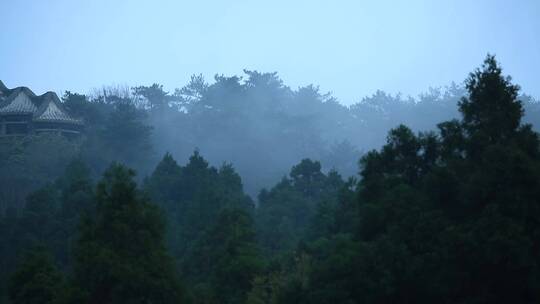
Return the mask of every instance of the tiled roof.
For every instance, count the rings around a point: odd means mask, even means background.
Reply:
[[[67,111],[63,107],[57,95],[53,92],[48,92],[40,96],[36,96],[31,90],[25,87],[20,87],[13,89],[8,89],[0,80],[0,115],[21,114],[31,114],[34,121],[61,122],[65,123],[82,124],[81,120],[71,117]]]
[[[3,103],[2,107],[0,109],[0,114],[32,114],[36,112],[38,108],[32,100],[32,96],[25,90],[21,88],[17,89],[7,97]]]
[[[60,122],[77,123],[81,123],[81,121],[73,118],[64,110],[62,108],[59,101],[57,95],[51,92],[42,95],[42,104],[40,108],[35,112],[34,116],[34,120],[39,121],[49,121]]]

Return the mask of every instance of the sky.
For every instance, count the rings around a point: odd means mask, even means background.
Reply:
[[[215,74],[242,75],[244,69],[277,73],[293,89],[310,84],[319,85],[322,92],[331,92],[343,104],[351,104],[379,90],[415,96],[433,87],[449,85],[453,81],[460,84],[473,69],[481,64],[487,53],[495,54],[502,65],[505,73],[511,75],[523,92],[539,99],[540,93],[540,1],[459,0],[437,1],[428,0],[314,1],[275,0],[271,1],[220,1],[200,0],[196,1],[58,0],[0,0],[0,78],[8,87],[27,86],[39,94],[49,90],[86,93],[105,85],[150,85],[158,82],[171,91],[186,84],[192,74],[202,74],[211,82]]]

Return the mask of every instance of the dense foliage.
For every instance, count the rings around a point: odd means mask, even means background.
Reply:
[[[539,300],[540,254],[537,240],[540,230],[540,143],[538,134],[532,131],[531,125],[520,123],[523,114],[522,103],[517,99],[518,87],[505,78],[493,57],[488,57],[481,69],[471,74],[467,81],[468,97],[462,98],[458,106],[463,119],[439,123],[437,132],[415,134],[404,125],[391,130],[381,150],[368,152],[361,160],[361,177],[354,200],[358,209],[356,224],[344,232],[330,233],[299,248],[291,268],[281,272],[275,297],[279,303],[477,303],[533,303]]]
[[[474,71],[465,82],[465,92],[455,85],[442,95],[436,90],[409,102],[380,92],[347,109],[311,86],[294,91],[284,86],[276,75],[246,71],[247,78],[217,76],[214,84],[207,84],[202,77],[193,77],[190,84],[170,95],[160,85],[133,88],[132,92],[105,90],[92,98],[68,92],[63,96],[67,107],[85,117],[88,127],[85,137],[73,142],[56,136],[20,139],[3,148],[2,167],[17,173],[0,177],[14,188],[2,190],[3,213],[0,219],[0,302],[13,303],[431,303],[538,303],[540,299],[540,136],[528,122],[534,121],[539,107],[519,96],[519,87],[506,77],[493,56],[488,56],[481,68]],[[373,138],[388,130],[389,124],[394,124],[381,148],[360,155],[357,148],[373,148],[379,142]],[[246,182],[264,187],[254,202],[243,187]],[[175,143],[159,162],[154,158],[164,142]],[[351,168],[360,157],[360,175],[353,178]],[[217,167],[211,165],[224,158],[234,161]],[[415,115],[428,115],[432,120],[414,121]],[[178,155],[187,160],[183,165],[174,160]],[[287,164],[291,169],[285,177],[281,169]],[[130,166],[142,172],[138,180]],[[329,139],[338,139],[332,148]]]

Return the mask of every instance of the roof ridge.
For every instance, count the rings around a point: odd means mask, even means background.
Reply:
[[[0,81],[0,90],[1,92],[5,92],[9,90],[1,80]]]
[[[23,87],[19,87],[11,90],[8,96],[3,102],[0,108],[0,112],[4,112],[11,113],[15,112],[20,113],[33,113],[37,110],[38,106],[33,100],[35,96],[30,95],[29,92],[33,94],[28,88]],[[13,104],[14,100],[22,94],[24,94],[28,100],[29,104],[25,104],[25,103],[17,105]]]
[[[57,94],[53,91],[48,91],[40,95],[36,95],[32,90],[25,86],[22,86],[11,89],[6,89],[5,99],[0,100],[0,113],[9,114],[31,114],[33,120],[42,121],[63,122],[79,124],[83,124],[83,120],[72,116],[64,106]],[[0,80],[0,90],[2,90],[5,86]],[[19,97],[22,93],[25,97]],[[17,98],[24,98],[18,101]],[[16,104],[13,103],[16,99]]]
[[[41,103],[37,110],[34,114],[34,117],[38,117],[42,115],[46,110],[49,106],[50,101],[54,102],[54,100],[51,100],[50,95],[51,94],[47,94],[48,92],[36,97],[39,98],[41,101]]]
[[[48,91],[43,94],[38,96],[38,98],[42,99],[41,104],[38,110],[43,107],[45,109],[46,109],[49,103],[52,102],[65,114],[69,116],[72,116],[67,113],[67,112],[57,94],[53,91]],[[35,115],[38,116],[40,115]]]
[[[50,91],[40,96],[43,100],[42,99],[42,103],[33,116],[35,120],[42,121],[63,121],[80,124],[83,122],[79,119],[73,118],[64,108],[59,99],[56,93]]]

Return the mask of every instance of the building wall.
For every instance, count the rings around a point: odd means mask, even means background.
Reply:
[[[68,135],[70,137],[78,135],[82,130],[82,126],[80,125],[66,123],[46,122],[34,122],[31,115],[4,115],[0,117],[0,136],[14,136],[45,133],[56,133]]]

